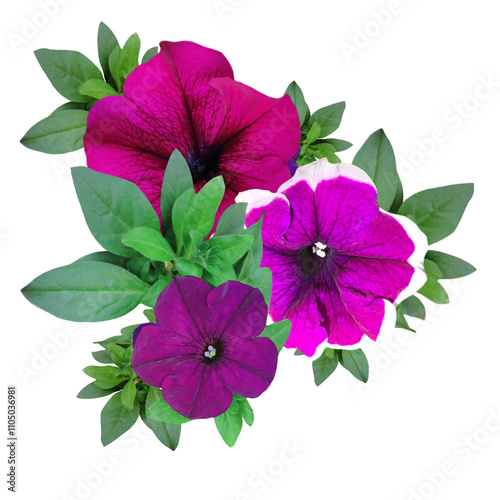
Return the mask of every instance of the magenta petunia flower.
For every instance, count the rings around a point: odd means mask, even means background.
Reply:
[[[268,97],[249,87],[234,80],[232,68],[222,53],[190,42],[162,42],[160,53],[144,64],[136,68],[126,79],[123,96],[109,96],[98,101],[90,111],[84,143],[88,166],[97,171],[127,179],[137,184],[148,198],[159,215],[161,187],[167,162],[174,149],[179,149],[187,161],[193,176],[196,192],[213,177],[221,174],[226,184],[226,191],[218,215],[234,201],[235,196],[241,191],[254,188],[276,191],[280,185],[291,177],[289,167],[293,167],[301,133],[298,114],[289,96],[276,99]]]
[[[271,268],[273,279],[270,313],[272,320],[290,319],[292,323],[291,334],[285,346],[297,348],[307,355],[312,356],[321,342],[326,341],[342,348],[352,348],[365,337],[376,341],[383,326],[394,329],[395,316],[394,303],[404,290],[408,296],[425,283],[425,275],[421,269],[427,245],[427,239],[414,223],[403,217],[385,213],[379,209],[375,186],[366,173],[357,167],[346,164],[332,164],[323,159],[298,169],[293,178],[280,187],[277,194],[256,190],[240,194],[236,201],[248,202],[246,224],[250,225],[259,219],[264,212],[263,229],[264,252],[261,266]]]
[[[244,397],[257,398],[268,388],[276,373],[278,352],[274,342],[268,338],[259,337],[266,325],[267,307],[262,294],[259,290],[235,281],[229,281],[214,289],[203,280],[195,277],[180,277],[173,280],[160,295],[154,310],[158,325],[147,324],[138,332],[132,358],[132,366],[136,374],[149,385],[161,388],[165,401],[180,414],[191,419],[214,417],[223,413],[230,407],[234,393]]]

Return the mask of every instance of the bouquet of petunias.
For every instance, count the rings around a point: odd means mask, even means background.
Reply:
[[[364,383],[368,378],[368,362],[360,347],[367,341],[388,344],[395,327],[409,329],[406,316],[425,319],[425,306],[415,293],[441,304],[449,300],[439,280],[464,276],[474,271],[470,263],[427,247],[453,233],[474,191],[470,183],[425,190],[405,200],[390,141],[381,129],[373,133],[354,156],[353,165],[341,162],[337,154],[351,146],[349,142],[328,137],[339,128],[345,105],[342,101],[311,113],[295,81],[281,98],[271,98],[235,80],[229,62],[220,52],[189,42],[164,42],[146,52],[139,65],[140,40],[134,33],[122,48],[109,28],[101,23],[97,37],[101,70],[80,52],[40,49],[34,54],[56,90],[68,101],[28,131],[21,142],[27,147],[47,153],[65,153],[84,147],[88,165],[71,169],[75,190],[90,231],[104,249],[41,275],[22,290],[27,300],[61,319],[90,322],[116,319],[143,304],[147,323],[128,326],[97,343],[101,348],[92,354],[99,365],[83,369],[94,380],[77,394],[82,399],[110,396],[101,413],[102,443],[107,445],[129,429],[140,417],[164,445],[176,449],[182,424],[201,418],[214,418],[217,429],[229,447],[235,443],[244,422],[252,426],[254,416],[248,399],[260,396],[272,383],[282,346],[314,359],[312,366],[316,385],[323,383],[340,364]]]

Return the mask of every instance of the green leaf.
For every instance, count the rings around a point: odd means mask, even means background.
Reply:
[[[87,103],[67,102],[57,107],[51,114],[52,114],[56,113],[60,111],[71,110],[84,110],[88,112],[88,105]]]
[[[338,129],[339,125],[340,125],[345,108],[345,102],[340,102],[322,108],[313,113],[309,119],[309,123],[317,122],[321,130],[321,137],[326,137]]]
[[[400,207],[403,202],[404,197],[403,186],[398,174],[398,177],[397,188],[394,200],[389,211],[391,213],[397,214]]]
[[[234,446],[242,428],[243,423],[242,420],[242,415],[239,410],[237,401],[233,398],[230,408],[224,413],[214,418],[216,428],[226,444],[230,447]]]
[[[401,310],[397,309],[396,325],[395,323],[396,328],[406,329],[407,330],[415,333],[416,331],[409,326],[407,321]]]
[[[294,353],[294,356],[304,356],[304,352],[303,354],[300,350],[296,349]]]
[[[229,206],[222,214],[218,221],[216,231],[214,237],[230,235],[239,235],[244,229],[246,214],[247,203],[236,203]]]
[[[240,279],[241,282],[250,286],[257,288],[261,291],[263,295],[267,305],[269,306],[272,289],[272,271],[268,268],[259,268],[249,277],[242,280]]]
[[[110,85],[102,80],[95,79],[91,79],[86,82],[81,86],[79,90],[80,94],[92,97],[98,100],[108,96],[115,95],[119,95],[117,91]]]
[[[109,350],[110,355],[113,361],[118,367],[123,368],[130,366],[131,358],[132,354],[132,350],[131,346],[125,348],[117,344],[109,343],[107,346]]]
[[[83,137],[85,133],[87,122],[88,111],[77,109],[66,109],[57,111],[40,121],[30,128],[21,140],[22,145],[30,149],[51,154],[60,154],[77,150],[83,147]]]
[[[426,313],[425,308],[421,301],[415,296],[410,296],[401,302],[397,307],[398,311],[405,315],[417,318],[425,321]]]
[[[83,262],[90,261],[99,262],[103,262],[116,265],[120,267],[125,267],[128,261],[128,258],[121,257],[106,251],[99,252],[95,252],[84,256],[74,262]]]
[[[143,311],[143,313],[150,323],[156,323],[156,319],[155,317],[154,310],[152,309],[147,309]]]
[[[369,368],[368,361],[365,355],[361,349],[355,350],[338,350],[339,360],[342,366],[350,372],[354,377],[363,382],[366,383],[368,379],[369,375]]]
[[[86,375],[95,379],[95,385],[100,388],[104,389],[108,389],[116,387],[127,380],[127,379],[124,375],[120,369],[114,366],[89,366],[83,369],[83,370]]]
[[[459,184],[425,190],[415,194],[403,202],[398,213],[407,217],[414,221],[422,231],[427,235],[429,245],[439,241],[453,233],[458,225],[467,206],[473,194],[474,188],[473,184]]]
[[[243,231],[241,234],[248,235],[252,235],[254,239],[253,243],[245,257],[240,261],[236,267],[238,278],[241,281],[248,278],[254,274],[260,267],[263,251],[263,246],[261,229],[262,225],[262,219],[257,222]]]
[[[247,399],[240,396],[234,394],[233,397],[238,403],[238,409],[247,425],[252,426],[254,422],[254,413],[252,408]]]
[[[160,393],[160,398],[153,402],[147,411],[146,414],[148,417],[154,420],[171,423],[172,424],[182,424],[190,421],[190,419],[181,415],[172,408],[168,404],[161,396],[161,390]]]
[[[205,238],[213,227],[214,223],[215,215],[224,194],[224,182],[222,176],[217,176],[209,181],[191,200],[188,206],[187,212],[185,216],[184,227],[184,236],[189,237],[189,231],[192,230],[198,231]]]
[[[336,155],[336,151],[334,147],[329,144],[325,143],[316,143],[312,145],[307,149],[318,159],[322,158],[326,158],[330,163],[339,163],[341,162],[340,158]]]
[[[78,197],[88,226],[94,237],[106,250],[123,257],[133,257],[138,255],[136,251],[124,245],[121,240],[129,231],[137,227],[144,226],[159,231],[160,227],[158,216],[150,203],[137,185],[124,179],[97,172],[86,167],[73,167],[72,172],[73,179]]]
[[[162,422],[154,420],[147,416],[147,411],[154,402],[159,400],[163,400],[160,389],[150,387],[147,396],[145,407],[141,408],[141,417],[146,425],[152,430],[161,443],[168,447],[170,449],[174,451],[177,447],[180,439],[181,425],[177,424],[171,424],[167,422]]]
[[[424,261],[424,266],[427,278],[426,282],[422,288],[417,291],[419,293],[437,304],[445,304],[449,303],[449,298],[446,291],[437,280],[443,278],[443,273],[436,263],[426,258]]]
[[[35,51],[35,55],[40,65],[54,87],[59,93],[70,101],[79,102],[89,102],[91,97],[81,95],[79,91],[81,86],[87,81],[93,79],[104,79],[101,73],[96,65],[80,52],[64,50],[39,49]]]
[[[176,268],[181,276],[193,276],[201,278],[203,271],[202,267],[197,264],[192,262],[185,258],[181,257],[176,261]]]
[[[275,344],[277,348],[278,352],[280,352],[284,346],[290,334],[291,326],[291,322],[286,319],[280,321],[266,326],[264,330],[259,336],[264,337],[270,338]]]
[[[164,176],[161,193],[161,207],[163,231],[165,235],[168,229],[173,227],[172,220],[172,212],[175,201],[184,193],[190,189],[194,193],[192,177],[188,164],[182,155],[178,150],[174,150],[169,159]]]
[[[327,138],[329,139],[319,139],[316,144],[328,144],[334,148],[335,149],[334,153],[339,152],[349,149],[351,146],[352,148],[352,143],[343,140],[331,138]]]
[[[103,389],[97,386],[94,381],[89,384],[81,389],[76,398],[83,399],[91,399],[103,397],[107,396],[119,390],[117,387],[108,389]]]
[[[232,280],[236,281],[238,279],[235,272],[234,267],[223,262],[217,265],[217,274],[209,271],[204,271],[202,276],[204,280],[208,282],[211,286],[216,287],[228,281]]]
[[[435,263],[439,268],[444,279],[454,279],[466,276],[476,271],[475,267],[463,260],[454,256],[442,252],[431,250],[426,253],[426,258]]]
[[[124,79],[121,73],[120,68],[120,58],[122,50],[118,44],[111,52],[108,60],[109,66],[109,70],[111,74],[110,80],[114,81],[116,90],[121,93],[123,87]]]
[[[148,289],[148,285],[127,271],[117,266],[101,262],[78,262],[49,271],[36,278],[22,290],[23,295],[34,305],[62,319],[77,321],[97,322],[116,318],[124,315],[136,307]]]
[[[188,189],[174,201],[172,212],[172,222],[174,234],[175,233],[177,254],[179,255],[184,244],[184,237],[185,233],[191,230],[185,231],[186,216],[189,206],[194,196],[194,190]]]
[[[246,235],[235,235],[215,236],[207,241],[211,256],[217,256],[228,264],[234,264],[247,253],[254,241],[254,237],[248,234]]]
[[[141,42],[139,37],[136,32],[128,38],[123,47],[120,54],[120,60],[119,65],[120,77],[123,78],[123,83],[126,78],[139,64],[139,55]]]
[[[320,357],[316,359],[312,362],[312,366],[314,375],[314,379],[316,386],[320,385],[334,372],[338,365],[339,361],[339,357],[337,351],[334,349],[326,347]]]
[[[321,128],[317,122],[314,122],[308,132],[307,131],[306,140],[307,144],[311,145],[313,143],[321,136]]]
[[[101,413],[101,441],[104,446],[106,446],[115,440],[131,428],[138,419],[140,410],[138,401],[136,401],[132,409],[128,409],[122,404],[120,392],[113,395],[104,407]]]
[[[128,232],[122,239],[122,243],[127,246],[133,248],[149,259],[166,262],[174,259],[176,255],[166,240],[165,240],[160,231],[140,226],[142,227],[137,227]]]
[[[172,279],[172,275],[170,272],[167,277],[161,277],[155,282],[144,296],[141,302],[145,305],[152,308],[155,306],[158,298],[161,293],[166,287]]]
[[[370,135],[353,159],[353,164],[365,171],[373,181],[377,189],[378,201],[381,208],[388,211],[392,206],[396,196],[400,182],[396,167],[396,162],[392,146],[384,131],[380,129]]]
[[[286,90],[285,94],[287,94],[291,97],[292,101],[296,107],[298,112],[301,127],[310,115],[309,107],[306,103],[303,93],[298,84],[294,81],[290,83],[290,84]]]
[[[147,50],[142,59],[141,64],[144,64],[150,61],[153,57],[159,53],[159,49],[158,46],[154,46]]]
[[[125,385],[120,394],[121,396],[121,401],[123,405],[127,408],[131,410],[133,409],[135,403],[136,393],[137,393],[136,386],[134,380],[130,379]]]
[[[109,67],[109,59],[110,55],[114,48],[119,46],[118,40],[109,27],[105,24],[102,21],[99,26],[98,35],[98,48],[99,60],[105,76],[106,80],[110,82],[111,73]]]
[[[98,351],[92,352],[92,354],[93,358],[100,363],[105,364],[111,364],[113,363],[113,359],[111,357],[110,353],[106,350],[100,350],[102,351]]]

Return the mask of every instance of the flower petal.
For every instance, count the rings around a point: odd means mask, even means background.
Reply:
[[[241,396],[254,398],[259,396],[267,389],[274,378],[277,366],[277,361],[278,353],[275,345],[270,339],[263,337],[253,339],[251,342],[240,342],[232,344],[225,356],[222,362],[224,363],[224,370],[220,372],[222,378],[227,387],[233,392]]]
[[[223,340],[232,338],[245,339],[258,336],[265,329],[267,314],[267,306],[260,290],[236,281],[228,281],[211,291],[207,298],[207,304],[211,317],[210,329],[214,336]]]
[[[204,364],[191,360],[177,366],[175,374],[168,375],[163,381],[161,388],[163,397],[172,408],[185,417],[195,419],[215,417],[225,412],[232,403],[232,391],[225,384],[221,378],[222,365],[218,362],[211,365]]]
[[[133,352],[132,361],[132,366],[136,374],[148,384],[154,387],[161,387],[164,379],[168,374],[175,373],[177,365],[190,359],[197,355],[199,350],[195,344],[187,342],[183,343],[177,336],[166,335],[162,328],[156,325],[145,325],[136,340]]]

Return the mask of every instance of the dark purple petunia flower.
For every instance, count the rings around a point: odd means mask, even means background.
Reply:
[[[352,348],[360,343],[363,338],[377,339],[383,326],[393,331],[395,319],[394,301],[413,294],[426,281],[422,263],[427,247],[427,239],[413,222],[403,217],[385,213],[379,209],[375,186],[366,173],[357,167],[346,164],[332,164],[323,159],[298,169],[293,178],[280,187],[277,194],[256,190],[240,194],[236,201],[248,202],[246,225],[259,220],[263,212],[263,235],[264,251],[261,266],[271,268],[273,280],[270,315],[275,322],[287,317],[292,323],[291,334],[285,346],[297,348],[311,357],[323,341],[344,348]]]
[[[241,191],[258,188],[276,191],[280,185],[291,177],[288,165],[297,151],[301,134],[297,110],[289,97],[271,98],[235,80],[231,66],[222,53],[190,42],[162,42],[160,53],[134,70],[126,79],[123,96],[109,96],[98,101],[90,110],[84,144],[88,166],[94,170],[126,179],[137,184],[160,215],[160,197],[162,183],[167,162],[174,149],[179,149],[187,161],[193,177],[196,192],[208,181],[219,174],[224,178],[226,190],[218,215],[234,202],[235,196]]]
[[[229,281],[214,289],[203,280],[195,277],[181,277],[173,279],[159,297],[155,309],[157,324],[146,324],[140,331],[136,339],[132,360],[132,366],[136,374],[150,386],[161,388],[164,399],[172,408],[185,417],[193,419],[215,417],[225,412],[231,404],[233,393],[250,398],[258,397],[268,388],[276,372],[278,352],[274,343],[269,338],[259,337],[266,325],[267,307],[262,294],[259,290],[235,281]]]

